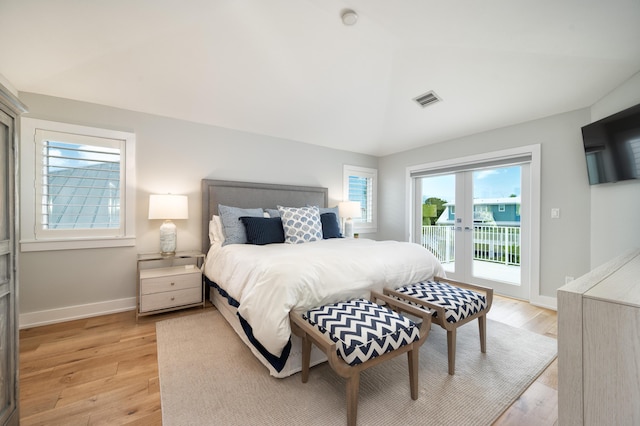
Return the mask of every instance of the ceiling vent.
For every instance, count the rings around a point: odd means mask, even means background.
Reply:
[[[413,99],[415,101],[422,107],[424,108],[428,106],[438,102],[442,100],[434,91],[430,91],[417,97]]]

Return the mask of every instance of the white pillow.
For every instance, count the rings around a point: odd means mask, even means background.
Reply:
[[[285,243],[292,244],[304,243],[323,239],[322,226],[318,207],[303,207],[299,208],[278,206],[278,208],[282,222],[285,236]]]
[[[223,232],[222,228],[222,224],[219,216],[214,215],[209,223],[209,232],[210,244],[217,243],[223,243],[225,238]]]

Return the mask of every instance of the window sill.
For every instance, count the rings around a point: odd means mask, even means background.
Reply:
[[[133,237],[109,238],[66,239],[64,240],[24,240],[20,241],[20,248],[21,252],[49,251],[99,248],[120,247],[128,247],[135,246],[136,240],[134,235]]]
[[[376,233],[378,232],[377,228],[371,228],[373,227],[365,228],[358,228],[354,227],[354,233],[359,234],[369,234]]]

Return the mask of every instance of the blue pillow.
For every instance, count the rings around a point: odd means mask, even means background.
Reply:
[[[278,210],[276,209],[272,209],[266,208],[268,209],[264,209],[271,218],[278,217],[280,217],[280,214]]]
[[[334,206],[336,207],[328,208],[319,207],[320,214],[327,213],[334,213],[337,219],[339,216],[339,210],[338,206]]]
[[[258,245],[263,245],[275,243],[284,243],[285,239],[284,235],[284,231],[280,217],[269,218],[259,217],[248,217],[240,217],[240,221],[244,224],[248,243]]]
[[[260,208],[248,209],[219,205],[218,210],[219,215],[222,222],[223,229],[225,236],[225,240],[223,245],[234,244],[243,244],[247,243],[245,227],[239,219],[241,216],[260,217],[264,216],[263,210]]]
[[[334,213],[335,215],[336,223],[340,232],[342,231],[341,226],[340,219],[339,210],[338,206],[337,206],[329,208],[319,207],[319,212],[321,215],[325,213]]]
[[[320,217],[322,225],[323,239],[338,238],[342,238],[340,231],[340,229],[335,213],[331,212],[326,213],[321,213]]]

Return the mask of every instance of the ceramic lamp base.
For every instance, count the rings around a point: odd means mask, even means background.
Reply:
[[[177,229],[175,224],[170,220],[165,220],[160,228],[160,250],[162,254],[174,254],[176,250],[177,236]]]
[[[347,238],[353,238],[354,236],[353,221],[349,218],[345,220],[344,225],[344,236]]]

